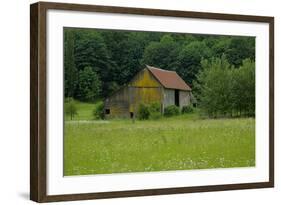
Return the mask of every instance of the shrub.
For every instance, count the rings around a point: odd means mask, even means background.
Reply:
[[[192,106],[190,105],[188,106],[183,106],[181,112],[183,114],[188,113],[192,113],[194,110]]]
[[[71,121],[74,117],[74,116],[78,114],[77,111],[77,107],[75,102],[73,98],[66,98],[65,103],[65,114],[69,116],[70,116]]]
[[[155,102],[151,103],[149,108],[150,110],[150,112],[161,112],[161,104],[158,102]]]
[[[164,116],[169,117],[173,116],[178,115],[180,114],[180,110],[178,106],[174,105],[169,105],[171,106],[167,106],[164,110]]]
[[[93,111],[93,115],[95,119],[104,119],[105,117],[104,108],[104,104],[103,102],[99,102],[99,104],[98,102],[95,108]]]
[[[149,119],[150,115],[150,113],[149,106],[148,106],[144,104],[140,104],[138,110],[138,117],[140,120],[144,120]]]
[[[161,118],[162,114],[161,116],[161,104],[159,102],[155,102],[151,104],[150,104],[149,108],[150,114],[150,118],[153,119],[157,119]]]

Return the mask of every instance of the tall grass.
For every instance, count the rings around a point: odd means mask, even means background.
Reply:
[[[241,167],[255,166],[255,121],[253,118],[227,119],[200,119],[196,113],[167,118],[162,118],[158,120],[137,121],[133,123],[129,120],[114,120],[103,123],[98,122],[86,123],[76,122],[72,123],[66,122],[65,125],[64,148],[64,175],[76,175],[99,174],[130,172],[138,172],[195,169]]]
[[[93,114],[93,110],[96,108],[97,104],[98,103],[87,103],[83,102],[75,101],[75,104],[77,108],[77,114],[73,119],[73,121],[84,120],[92,120],[94,119]],[[68,121],[70,120],[70,116],[65,115],[65,120]]]

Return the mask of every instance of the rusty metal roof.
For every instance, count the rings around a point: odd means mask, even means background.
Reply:
[[[164,69],[157,68],[150,66],[147,65],[146,67],[161,84],[166,88],[173,89],[177,89],[182,90],[191,91],[191,89],[179,75],[174,71],[162,70]]]

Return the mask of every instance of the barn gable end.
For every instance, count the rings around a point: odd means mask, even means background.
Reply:
[[[134,115],[136,114],[139,104],[143,103],[145,104],[149,104],[155,102],[157,102],[161,104],[163,94],[162,93],[163,87],[151,73],[148,69],[144,69],[138,73],[132,80],[128,85],[129,89],[129,97],[130,105],[129,109],[130,113],[134,113]]]
[[[133,79],[132,79],[128,85],[134,87],[162,87],[162,86],[159,82],[151,73],[147,68],[145,68],[136,74]]]

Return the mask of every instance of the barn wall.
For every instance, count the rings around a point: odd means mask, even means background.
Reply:
[[[110,109],[110,114],[107,114],[106,117],[107,118],[126,117],[129,117],[129,100],[128,87],[124,87],[119,90],[113,95],[105,100],[105,109]]]
[[[174,105],[175,103],[175,90],[171,89],[164,89],[164,100],[163,105],[164,103],[164,108],[170,105]]]
[[[143,69],[145,70],[140,71],[132,80],[129,84],[129,86],[138,87],[160,87],[162,86],[147,69]]]
[[[133,79],[129,84],[129,108],[130,112],[134,112],[136,117],[139,104],[141,103],[148,104],[155,102],[157,102],[161,103],[163,97],[162,96],[162,86],[147,69],[144,69],[136,75]]]
[[[180,108],[183,108],[181,107],[186,106],[190,105],[191,99],[190,91],[181,91],[179,92]]]
[[[175,90],[171,89],[164,89],[164,107],[166,107],[170,105],[175,105]],[[180,89],[179,94],[179,100],[180,108],[181,108],[190,104],[190,100],[191,96],[190,95],[190,91],[181,91]]]
[[[142,87],[144,88],[138,87],[131,87],[129,88],[130,92],[130,112],[136,112],[138,108],[139,104],[143,103],[144,104],[150,104],[154,102],[157,102],[161,104],[162,95],[160,87],[150,88]]]

